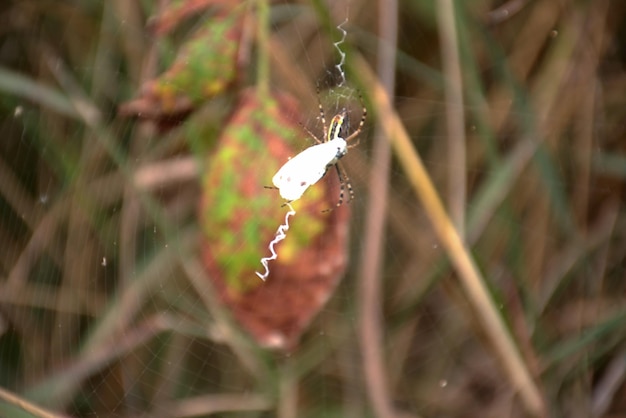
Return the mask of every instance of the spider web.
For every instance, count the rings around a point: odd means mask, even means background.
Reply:
[[[144,29],[153,6],[80,1],[60,8],[14,1],[0,7],[8,31],[0,36],[0,74],[2,137],[0,144],[0,236],[2,240],[0,295],[0,386],[30,403],[30,416],[8,395],[0,392],[0,417],[48,416],[34,405],[71,416],[255,416],[350,417],[375,416],[365,383],[357,328],[361,319],[358,269],[371,183],[371,158],[377,112],[369,86],[359,87],[350,54],[374,55],[376,26],[375,8],[333,2],[331,32],[322,30],[316,3],[272,4],[272,34],[293,67],[284,80],[274,79],[272,87],[288,90],[307,80],[306,93],[298,97],[304,124],[316,134],[322,131],[314,85],[318,85],[327,120],[344,108],[348,110],[347,132],[353,132],[361,114],[358,92],[363,90],[370,115],[359,144],[342,160],[356,192],[351,206],[349,265],[339,287],[305,333],[297,350],[281,354],[258,349],[218,305],[197,257],[198,157],[207,144],[187,144],[180,130],[164,134],[115,115],[117,106],[136,91],[147,38]],[[605,15],[624,16],[624,6],[574,6],[566,16],[540,1],[529,3],[494,32],[472,16],[501,16],[470,7],[458,17],[467,32],[465,64],[468,164],[467,240],[496,302],[555,415],[623,413],[618,400],[623,398],[624,305],[623,300],[623,186],[625,165],[621,152],[624,101],[620,89],[600,87],[623,85],[624,31]],[[484,334],[403,168],[395,159],[390,176],[381,291],[386,381],[395,409],[410,416],[523,416],[523,409]],[[394,107],[445,201],[449,168],[444,97],[435,19],[428,6],[403,4]],[[219,125],[227,105],[219,99],[201,111],[207,125]],[[182,34],[177,32],[160,46],[160,53],[171,61]],[[540,25],[547,15],[554,20],[549,29]],[[595,38],[611,39],[609,49]],[[302,150],[312,144],[303,136]]]

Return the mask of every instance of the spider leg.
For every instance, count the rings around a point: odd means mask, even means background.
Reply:
[[[353,144],[351,144],[347,145],[347,148],[350,149],[357,147],[360,143],[361,138],[357,138],[356,142]]]
[[[320,144],[324,141],[322,141],[304,125],[301,123],[299,123],[301,127],[317,144]]]
[[[345,186],[348,190],[349,198],[348,203],[351,203],[354,198],[354,191],[350,180],[344,168],[340,167],[340,163],[336,164],[338,174],[340,174],[343,170],[343,179],[340,175],[340,182],[342,181]]]
[[[324,141],[328,141],[328,130],[326,124],[325,115],[321,101],[319,87],[316,88],[316,93],[318,101],[318,106],[323,127],[323,135]]]
[[[340,207],[344,202],[344,196],[345,188],[349,189],[348,190],[349,196],[348,204],[354,199],[354,192],[350,181],[344,170],[343,176],[338,163],[334,165],[335,167],[340,183],[340,189],[339,200],[335,206],[336,207]],[[321,211],[323,212],[329,212],[335,208],[331,208]]]
[[[360,134],[365,123],[367,116],[367,109],[364,104],[362,96],[359,91],[359,99],[362,106],[362,116],[359,124],[356,130],[346,138],[346,142],[349,142]],[[356,144],[349,147],[356,146]]]

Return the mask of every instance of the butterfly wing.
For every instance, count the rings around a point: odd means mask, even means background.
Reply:
[[[288,201],[293,201],[299,199],[309,186],[313,185],[323,177],[326,172],[328,166],[337,160],[338,147],[333,141],[315,145],[306,149],[285,163],[274,176],[272,180],[274,186],[278,188],[281,196]]]

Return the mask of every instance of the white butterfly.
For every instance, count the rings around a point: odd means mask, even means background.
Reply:
[[[316,144],[306,149],[287,161],[272,178],[272,183],[279,191],[282,198],[289,202],[300,199],[305,191],[320,180],[326,173],[331,166],[335,166],[341,185],[338,207],[343,203],[344,183],[346,184],[352,201],[353,193],[352,188],[346,176],[342,176],[342,172],[337,165],[340,159],[347,154],[348,149],[357,144],[347,146],[350,141],[359,135],[365,122],[368,110],[363,105],[363,112],[361,120],[357,129],[345,139],[340,136],[342,126],[347,116],[345,109],[333,117],[328,127],[326,127],[323,108],[320,102],[319,107],[322,123],[324,127],[324,142],[306,128],[307,133],[315,140]]]
[[[339,136],[329,141],[314,145],[306,149],[285,163],[272,178],[272,182],[279,191],[281,197],[290,202],[300,199],[307,188],[316,183],[324,176],[329,167],[336,164],[347,152],[347,144],[345,140]]]

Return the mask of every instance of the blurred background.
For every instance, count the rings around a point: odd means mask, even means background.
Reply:
[[[526,417],[626,417],[626,209],[623,195],[626,173],[626,3],[614,0],[558,0],[266,1],[7,0],[0,7],[0,417]],[[342,182],[333,168],[294,205],[291,218],[277,190],[267,189],[275,172],[291,157],[324,137],[332,117],[345,109],[348,117],[339,134],[346,138],[362,126],[341,166]],[[290,223],[265,283],[256,276],[277,230],[286,220]],[[302,176],[324,161],[302,167]]]

